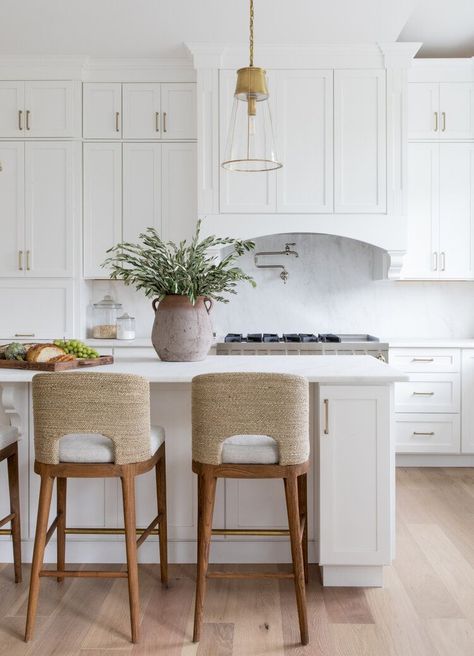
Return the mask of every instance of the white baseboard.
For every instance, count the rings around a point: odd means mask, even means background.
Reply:
[[[403,467],[474,467],[474,455],[438,454],[396,454],[396,466]]]

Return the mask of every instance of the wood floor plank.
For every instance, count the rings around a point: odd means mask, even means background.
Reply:
[[[228,623],[204,623],[203,626],[201,638],[197,652],[198,656],[208,656],[212,653],[212,656],[233,656],[233,646],[234,624]]]
[[[370,624],[344,624],[330,624],[330,630],[334,643],[334,656],[382,656],[392,656],[387,652],[375,626]]]
[[[330,623],[370,624],[374,624],[374,619],[366,598],[364,588],[359,588],[329,587],[322,590],[328,617]]]
[[[441,620],[430,620],[426,622],[428,632],[436,649],[436,656],[473,656],[474,652],[474,625],[465,619],[443,619]]]

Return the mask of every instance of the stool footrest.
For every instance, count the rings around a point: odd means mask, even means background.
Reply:
[[[0,527],[7,523],[11,521],[16,517],[15,513],[10,513],[10,514],[1,519],[0,520]]]
[[[42,570],[39,575],[42,577],[57,577],[61,578],[66,577],[93,578],[128,578],[128,571],[86,570]]]
[[[64,530],[67,535],[125,535],[125,528],[110,528],[88,527],[71,527]],[[143,534],[147,529],[145,528],[136,528],[137,534]],[[148,534],[159,535],[159,529],[152,529]]]
[[[207,578],[226,579],[224,578],[237,579],[294,579],[294,573],[284,572],[236,572],[214,571],[207,573]]]
[[[289,536],[289,529],[212,529],[212,535],[217,535],[252,536],[263,536],[261,537],[269,536],[267,537]]]

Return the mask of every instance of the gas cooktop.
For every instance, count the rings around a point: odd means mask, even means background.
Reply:
[[[333,334],[329,333],[325,334],[301,333],[289,333],[281,335],[273,333],[251,333],[246,335],[235,333],[228,333],[224,339],[224,343],[277,343],[281,342],[288,343],[325,343],[360,342],[364,343],[369,342],[379,342],[378,338],[368,334]]]

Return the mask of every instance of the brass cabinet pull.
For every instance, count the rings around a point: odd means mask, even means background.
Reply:
[[[22,110],[18,110],[18,127],[21,132],[23,129],[23,125],[22,120],[23,112]]]
[[[329,401],[328,399],[324,399],[323,404],[324,402],[324,427],[323,431],[325,435],[329,434]]]
[[[438,267],[438,254],[437,252],[433,252],[433,263],[432,267],[433,271],[437,271]]]
[[[434,392],[418,392],[414,391],[413,394],[415,396],[433,396],[434,394]]]
[[[445,272],[445,263],[446,259],[445,252],[441,252],[440,255],[441,267],[441,271]]]
[[[438,130],[438,112],[434,112],[434,131],[437,132]]]
[[[446,130],[446,112],[443,111],[442,114],[442,131],[445,132]]]
[[[428,358],[418,357],[414,357],[413,359],[412,357],[412,362],[433,362],[434,360],[434,358]]]
[[[29,271],[30,271],[30,252],[28,249],[26,252],[26,270]]]
[[[428,432],[420,432],[414,431],[412,435],[415,436],[431,436],[435,435],[435,433],[434,431]]]
[[[24,251],[20,250],[18,252],[18,268],[21,272],[23,269],[23,252]]]
[[[118,112],[116,112],[115,115],[115,131],[118,132],[120,131],[119,124],[120,113]]]
[[[160,114],[159,112],[155,112],[155,131],[158,132],[160,131],[159,125],[160,123]]]
[[[167,130],[167,112],[164,112],[163,115],[163,130],[166,134]]]
[[[30,131],[30,110],[27,110],[26,113],[26,130]]]
[[[33,333],[17,333],[13,336],[21,338],[26,337],[35,337],[35,334]]]

